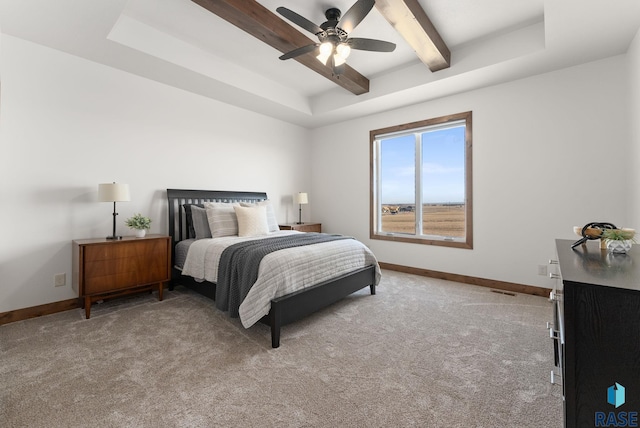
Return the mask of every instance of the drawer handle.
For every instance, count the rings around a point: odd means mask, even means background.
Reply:
[[[552,290],[549,295],[549,300],[552,301],[561,301],[563,295],[562,292],[559,292],[555,290]]]
[[[550,375],[550,383],[554,385],[557,385],[562,386],[562,375],[557,373],[556,374],[554,370],[551,370]]]
[[[560,331],[554,329],[554,327],[553,323],[549,322],[546,323],[547,328],[549,331],[549,335],[551,339],[556,340],[562,340],[562,336]]]

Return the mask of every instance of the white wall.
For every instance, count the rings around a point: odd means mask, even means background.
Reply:
[[[630,123],[631,131],[630,146],[631,144],[631,155],[629,156],[630,186],[631,197],[632,203],[630,209],[630,218],[634,220],[636,226],[640,226],[640,194],[638,190],[640,187],[640,29],[636,34],[628,52],[628,59],[629,63],[628,68],[629,83],[630,105],[628,119]],[[640,232],[640,227],[636,227],[637,231]]]
[[[325,231],[352,234],[370,246],[380,261],[414,267],[524,284],[551,287],[550,279],[537,275],[537,265],[544,264],[554,255],[554,238],[575,239],[571,227],[593,221],[610,221],[617,225],[640,228],[638,222],[631,221],[627,210],[630,187],[628,169],[614,167],[628,156],[629,127],[626,62],[623,55],[576,67],[465,93],[318,129],[312,132],[314,220],[322,221]],[[369,239],[369,213],[370,177],[369,131],[375,129],[469,110],[473,111],[473,180],[474,250],[467,250]]]
[[[274,202],[280,222],[297,220],[297,207],[292,207],[291,194],[310,188],[310,175],[304,162],[309,156],[308,130],[246,111],[3,34],[0,56],[2,82],[0,128],[0,223],[3,227],[0,249],[0,312],[74,298],[71,287],[71,240],[111,235],[112,203],[97,203],[97,183],[116,181],[130,184],[132,201],[118,204],[118,234],[130,234],[123,221],[137,211],[153,218],[151,233],[168,233],[165,188],[266,191]],[[57,273],[67,273],[67,286],[53,288],[53,276]]]

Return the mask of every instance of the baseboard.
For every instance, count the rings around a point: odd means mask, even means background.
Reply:
[[[14,322],[56,313],[78,308],[81,307],[79,299],[75,298],[76,299],[71,299],[37,306],[0,313],[0,325],[6,324]]]
[[[396,271],[434,278],[452,281],[502,290],[513,292],[528,294],[545,297],[549,296],[550,289],[541,287],[520,284],[474,277],[463,275],[411,267],[388,263],[379,262],[380,268]]]
[[[79,308],[83,307],[80,298],[76,298],[32,307],[0,313],[0,325],[42,316]],[[168,289],[168,284],[164,284],[164,289]]]

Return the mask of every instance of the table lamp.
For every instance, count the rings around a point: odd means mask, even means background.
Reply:
[[[301,205],[304,204],[308,204],[308,197],[307,193],[301,192],[299,192],[296,196],[295,200],[298,205],[299,203],[299,221],[295,224],[304,224],[301,220]]]
[[[116,202],[130,201],[130,196],[128,184],[117,183],[105,183],[99,184],[98,191],[98,200],[101,202],[113,202],[113,231],[112,236],[107,236],[106,239],[113,240],[118,240],[123,238],[120,236],[116,236],[116,217],[118,214],[116,211]]]

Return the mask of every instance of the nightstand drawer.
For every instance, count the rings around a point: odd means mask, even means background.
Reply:
[[[84,288],[85,287],[84,294],[87,295],[110,292],[133,287],[139,285],[137,271],[120,271],[105,275],[85,276]]]

